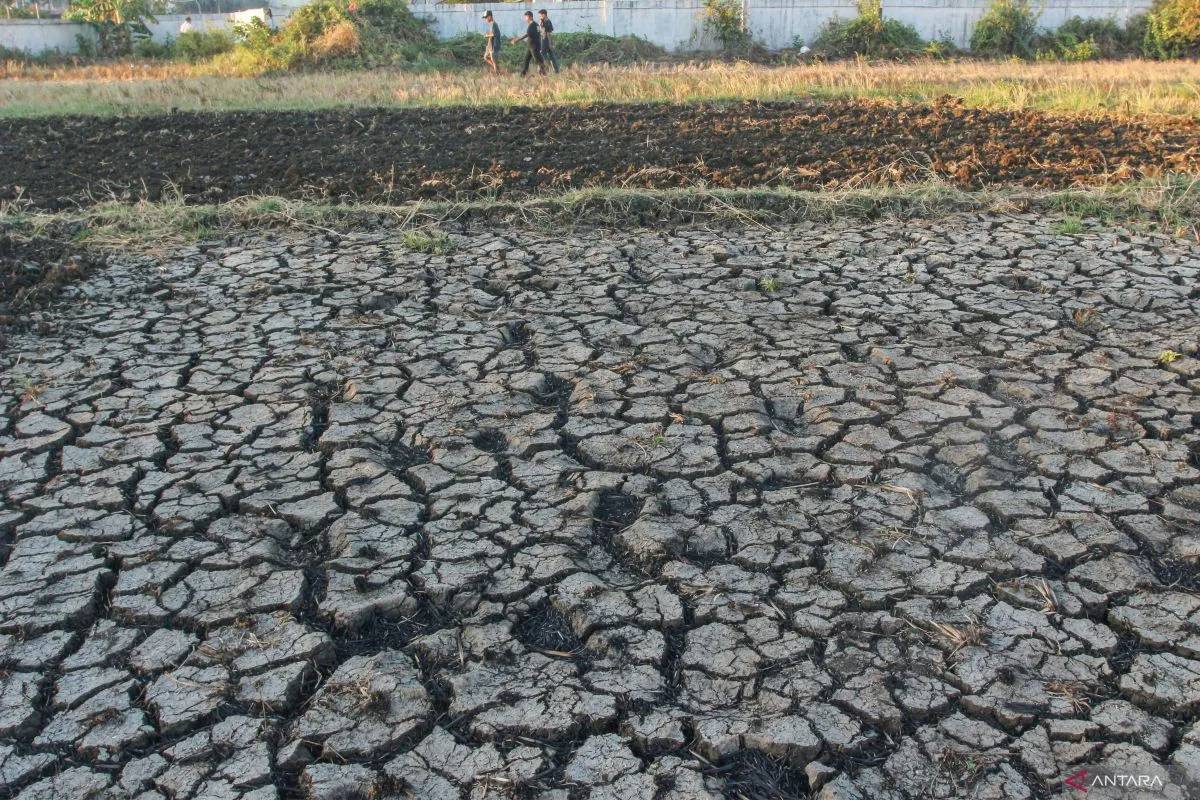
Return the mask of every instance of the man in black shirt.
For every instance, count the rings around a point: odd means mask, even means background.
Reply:
[[[559,73],[560,69],[554,49],[552,39],[552,35],[554,28],[546,10],[543,9],[538,12],[541,36],[541,50],[543,57],[543,61],[548,61],[553,65],[555,73]]]
[[[525,39],[527,46],[527,52],[524,59],[521,75],[526,76],[532,59],[537,61],[540,75],[545,75],[547,71],[541,52],[541,36],[538,26],[534,21],[534,14],[530,11],[526,11],[524,15],[527,25],[526,35],[511,39],[513,44]]]

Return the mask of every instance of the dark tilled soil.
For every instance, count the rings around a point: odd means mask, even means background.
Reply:
[[[51,299],[62,285],[84,276],[95,264],[95,257],[88,253],[75,251],[68,243],[69,238],[36,237],[31,239],[18,239],[0,230],[0,327],[10,324],[15,313]]]
[[[1200,123],[1128,121],[972,110],[950,100],[928,107],[852,101],[714,105],[392,110],[344,110],[320,112],[189,113],[112,119],[84,117],[0,121],[0,200],[21,197],[47,209],[104,198],[158,197],[169,186],[195,201],[212,201],[250,194],[352,198],[386,201],[512,196],[599,185],[662,188],[701,185],[720,187],[787,186],[812,189],[870,181],[891,182],[938,175],[965,187],[1004,183],[1051,187],[1175,171],[1200,171]]]

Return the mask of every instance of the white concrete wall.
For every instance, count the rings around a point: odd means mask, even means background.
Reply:
[[[94,33],[88,26],[55,20],[34,20],[0,20],[0,46],[10,49],[36,54],[55,51],[66,53],[74,52],[78,50],[77,34],[94,40]]]
[[[89,39],[96,39],[93,29],[85,24],[59,20],[0,20],[0,46],[35,54],[52,51],[70,53],[78,51],[77,36],[81,35]],[[194,30],[231,30],[235,24],[248,22],[253,17],[263,18],[265,13],[262,8],[225,14],[179,14],[159,15],[156,22],[147,23],[154,41],[163,41],[178,36],[179,28],[186,16],[191,16]],[[276,24],[281,24],[288,11],[275,12]]]
[[[572,0],[565,2],[558,0],[537,3],[414,4],[410,7],[417,16],[430,21],[433,30],[440,38],[447,39],[465,33],[482,33],[486,28],[481,15],[490,9],[505,38],[524,33],[523,13],[527,10],[546,8],[558,32],[589,32],[617,36],[633,33],[671,50],[688,50],[703,46],[701,15],[704,9],[700,0]]]
[[[897,19],[911,25],[927,40],[948,38],[960,47],[967,47],[975,25],[987,10],[990,0],[885,0],[883,9],[886,17]],[[1151,3],[1146,0],[1046,0],[1040,3],[1035,0],[1031,5],[1038,16],[1038,26],[1047,29],[1056,28],[1075,15],[1087,19],[1113,19],[1121,25],[1131,17],[1149,10]]]
[[[792,46],[794,42],[811,43],[818,33],[833,19],[851,19],[858,14],[854,0],[752,0],[746,7],[747,27],[754,40],[761,43],[770,49],[778,49]]]
[[[541,0],[518,3],[504,2],[473,4],[417,3],[411,6],[415,14],[429,20],[435,33],[442,38],[483,30],[482,13],[491,8],[505,37],[523,32],[523,11],[546,7],[559,32],[589,31],[610,35],[636,34],[671,51],[709,50],[716,44],[705,28],[703,0]],[[744,0],[748,28],[754,39],[772,49],[790,46],[794,41],[811,42],[826,23],[833,18],[850,19],[856,14],[853,0]],[[914,26],[926,40],[947,37],[962,48],[968,45],[972,28],[985,11],[990,0],[884,0],[884,15]],[[0,46],[35,53],[51,50],[74,52],[77,34],[92,35],[88,26],[54,20],[0,20]],[[1149,8],[1151,0],[1046,0],[1037,6],[1040,26],[1053,29],[1070,17],[1126,19]],[[191,14],[197,30],[232,28],[235,20],[263,14],[261,9],[227,14]],[[163,15],[151,28],[156,41],[175,36],[184,15]],[[302,4],[303,0],[286,0],[273,14],[280,25],[293,6]]]

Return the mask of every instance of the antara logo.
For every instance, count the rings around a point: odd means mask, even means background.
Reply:
[[[1104,788],[1143,789],[1160,790],[1164,788],[1164,782],[1159,776],[1150,774],[1127,773],[1115,772],[1108,774],[1102,774],[1090,775],[1087,769],[1082,769],[1066,777],[1063,782],[1067,786],[1079,792],[1086,793],[1095,788]]]
[[[1064,780],[1064,784],[1069,787],[1078,791],[1086,793],[1088,791],[1087,780],[1088,773],[1086,769],[1083,769],[1069,776]]]

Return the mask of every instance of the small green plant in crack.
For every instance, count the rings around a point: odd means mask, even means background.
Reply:
[[[19,402],[23,403],[36,401],[46,388],[45,383],[38,381],[34,376],[24,373],[17,373],[14,377],[15,388],[19,390]]]
[[[778,292],[780,285],[777,279],[771,276],[765,276],[761,278],[760,277],[758,285],[761,291],[768,294]]]
[[[412,251],[434,255],[444,255],[454,251],[454,244],[448,235],[441,232],[428,232],[416,229],[405,231],[400,242],[408,249]]]
[[[1169,365],[1181,357],[1181,354],[1171,349],[1163,349],[1156,358],[1155,361],[1158,365],[1163,366]]]
[[[1077,235],[1083,233],[1084,227],[1082,219],[1076,216],[1066,216],[1053,226],[1054,233],[1065,235]]]
[[[662,430],[653,434],[634,438],[632,443],[642,451],[644,455],[648,456],[650,452],[655,450],[661,447],[665,447],[667,443],[667,438]]]

